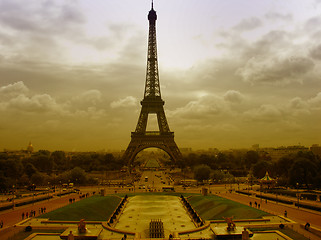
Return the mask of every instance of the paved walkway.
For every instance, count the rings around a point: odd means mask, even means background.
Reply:
[[[46,200],[32,204],[27,205],[19,207],[15,207],[15,209],[13,210],[6,210],[1,212],[0,215],[0,221],[2,220],[4,224],[3,228],[1,229],[0,230],[0,239],[7,239],[13,233],[3,233],[6,228],[13,226],[21,221],[22,221],[22,212],[27,213],[25,212],[31,213],[29,212],[33,210],[36,211],[36,216],[40,215],[39,214],[39,208],[43,208],[44,207],[46,208],[46,212],[49,212],[62,207],[68,204],[69,204],[69,200],[70,198],[74,198],[78,200],[79,196],[78,194],[74,193],[69,195],[61,197],[54,197],[54,198],[50,200]]]
[[[268,193],[262,193],[262,195],[267,196],[273,198],[275,198],[290,201],[297,203],[298,201],[298,199],[294,197],[287,196],[281,195],[277,194],[279,195]],[[306,204],[308,205],[321,207],[321,202],[319,201],[315,201],[304,199],[303,200],[301,196],[301,199],[299,201],[300,204]],[[260,195],[261,193],[262,192],[252,190],[248,191],[252,194]],[[300,192],[298,193],[302,194],[304,193]],[[242,190],[245,191],[246,193],[246,190]]]
[[[248,205],[251,200],[253,207],[255,201],[260,205],[260,209],[267,212],[271,213],[275,215],[280,215],[284,216],[284,211],[287,211],[287,217],[292,220],[300,224],[304,224],[308,222],[314,227],[321,229],[321,214],[314,211],[307,210],[284,204],[272,202],[273,201],[267,201],[267,204],[264,199],[260,199],[252,196],[248,196],[240,194],[234,193],[220,193],[219,196],[238,202]],[[320,238],[301,228],[296,227],[296,231],[310,239],[321,240]]]

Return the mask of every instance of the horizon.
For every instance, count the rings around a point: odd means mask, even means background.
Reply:
[[[320,78],[321,52],[321,0],[281,2],[276,0],[247,0],[242,2],[210,0],[166,0],[154,2],[154,8],[157,13],[156,30],[160,86],[164,107],[170,130],[175,133],[175,141],[179,148],[206,149],[210,148],[227,149],[251,148],[255,143],[261,146],[288,146],[321,144],[321,84]],[[100,149],[114,149],[125,150],[130,140],[130,133],[135,130],[141,107],[139,103],[143,98],[146,74],[148,31],[147,15],[151,7],[151,1],[83,0],[68,2],[58,0],[41,2],[32,0],[27,5],[21,0],[0,0],[1,13],[0,18],[1,77],[0,82],[0,149],[23,149],[30,140],[39,149],[61,149],[65,151],[96,151]],[[154,130],[157,125],[156,118],[150,117],[148,130]]]
[[[259,146],[254,148],[255,143],[254,145],[248,147],[240,148],[234,147],[236,148],[228,148],[224,149],[212,147],[213,148],[201,149],[195,149],[188,147],[179,147],[179,148],[183,153],[190,152],[200,152],[205,151],[203,152],[217,150],[221,152],[233,150],[248,150],[269,149],[273,149],[286,148],[290,149],[294,147],[297,147],[308,148],[310,152],[310,147],[317,146],[321,146],[318,144],[313,144],[310,146],[301,145],[277,146]],[[38,149],[34,147],[32,143],[30,144],[33,148],[32,154],[33,153],[41,151],[48,151],[50,152],[61,151],[69,153],[86,153],[90,152],[101,153],[121,153],[125,152],[126,149],[107,149],[87,150],[89,151],[81,150],[72,150],[50,149]],[[28,146],[24,147],[25,148],[21,147],[20,149],[3,149],[2,152],[12,152],[27,151]],[[163,150],[156,147],[151,147],[153,148],[147,148],[141,151],[141,152],[148,151],[152,152],[156,150],[156,151],[160,151],[163,152]],[[184,150],[188,149],[188,151]]]

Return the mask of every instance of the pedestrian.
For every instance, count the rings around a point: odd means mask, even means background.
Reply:
[[[72,235],[72,231],[71,230],[67,237],[67,240],[74,240],[75,239],[73,233]]]
[[[24,212],[22,212],[22,221],[24,218]]]
[[[258,204],[258,208],[260,208],[260,204]]]
[[[28,218],[28,212],[26,212],[26,218]]]
[[[257,207],[257,202],[255,200],[255,207]]]
[[[252,202],[250,200],[249,204],[251,208],[252,206]]]
[[[305,225],[304,229],[305,227],[305,231],[306,229],[308,231],[310,227],[310,223],[308,221]]]
[[[0,224],[0,228],[3,228],[4,222],[3,224],[3,220],[1,220]]]
[[[44,213],[46,213],[46,207],[44,207]]]
[[[249,240],[249,233],[245,227],[244,230],[242,232],[242,240]]]
[[[287,211],[285,209],[284,213],[284,217],[287,217]]]

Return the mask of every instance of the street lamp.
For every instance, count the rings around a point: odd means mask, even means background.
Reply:
[[[298,189],[299,183],[296,183],[297,189],[297,206],[299,209],[299,193]]]
[[[61,181],[59,181],[60,189],[60,198],[61,196],[61,192],[62,188]]]
[[[263,187],[262,189],[262,184],[260,181],[260,202],[262,205],[262,195]]]
[[[276,195],[276,204],[278,204],[278,194],[277,190],[275,191]],[[275,185],[276,183],[276,187],[278,187],[278,180],[279,176],[277,174]]]
[[[13,211],[15,208],[15,200],[14,202],[15,198],[15,185],[13,185]]]
[[[50,188],[49,184],[50,186],[50,182],[48,182],[48,202],[49,200],[49,196]]]
[[[35,202],[35,194],[34,189],[35,191],[34,184],[32,184],[32,188],[33,200],[33,206]]]

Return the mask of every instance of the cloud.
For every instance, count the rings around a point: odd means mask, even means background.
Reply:
[[[50,0],[38,2],[39,1],[28,1],[28,4],[20,0],[2,0],[0,3],[0,33],[3,45],[3,49],[2,53],[6,60],[5,64],[20,64],[20,68],[26,62],[33,62],[34,65],[45,62],[51,62],[55,61],[61,63],[72,49],[85,37],[84,31],[84,27],[86,20],[78,5],[77,1],[54,1]],[[67,45],[72,43],[71,47]]]
[[[243,97],[245,96],[238,91],[234,90],[228,90],[224,95],[224,97],[223,95],[224,100],[234,103],[239,103],[243,101],[245,97]]]
[[[311,59],[305,57],[287,58],[280,56],[271,56],[267,58],[256,58],[254,57],[248,60],[245,65],[237,70],[237,74],[242,77],[243,81],[248,82],[252,84],[258,83],[273,84],[287,84],[293,82],[302,82],[304,76],[312,70],[315,65]]]
[[[14,110],[18,110],[26,112],[40,112],[61,111],[60,107],[52,97],[47,94],[42,94],[40,95],[35,95],[31,97],[28,97],[24,95],[20,95],[16,97],[11,99],[7,104],[7,109]]]
[[[302,100],[300,97],[296,97],[292,99],[291,99],[288,105],[288,115],[297,116],[304,114],[304,115],[312,113],[310,111],[310,107],[307,101]]]
[[[321,107],[321,92],[319,92],[316,96],[312,98],[307,101],[313,109],[314,108],[319,109],[320,111]]]
[[[321,109],[321,91],[316,96],[305,100],[300,97],[295,97],[289,100],[288,102],[284,103],[267,104],[263,104],[258,107],[254,107],[245,111],[243,115],[245,120],[252,120],[257,121],[274,123],[279,122],[293,122],[297,125],[296,121],[298,121],[303,117],[309,116],[313,120],[317,115],[321,113],[319,110]],[[303,122],[300,124],[304,124],[306,122],[306,118],[303,118]]]
[[[182,118],[201,119],[206,118],[210,116],[217,115],[219,115],[226,111],[226,105],[222,99],[222,98],[212,94],[213,95],[208,95],[200,97],[198,100],[191,101],[181,108],[178,108],[170,113],[170,116],[180,117]]]
[[[321,60],[321,44],[318,45],[314,47],[310,50],[310,55],[313,59],[320,60]]]
[[[282,14],[275,12],[269,12],[265,14],[265,17],[270,20],[276,21],[278,20],[289,21],[293,19],[293,16],[290,14]]]
[[[230,116],[234,114],[240,110],[240,108],[233,108],[234,105],[242,103],[245,98],[243,94],[238,91],[234,90],[229,90],[221,96],[214,94],[207,94],[203,93],[203,94],[199,96],[197,100],[193,100],[188,102],[184,107],[180,107],[175,110],[169,111],[169,116],[173,118],[176,117],[188,119],[206,119],[211,117],[226,116],[226,115]]]
[[[251,17],[253,18],[244,19],[238,24],[232,28],[238,31],[249,31],[257,28],[261,26],[262,26],[262,22],[259,18],[255,17]]]
[[[0,18],[2,27],[9,28],[17,31],[21,33],[32,32],[39,34],[40,33],[44,34],[49,33],[53,34],[56,33],[66,33],[74,24],[83,23],[85,22],[85,17],[79,10],[76,2],[67,2],[63,1],[60,5],[57,1],[43,1],[39,4],[38,2],[31,1],[26,4],[22,1],[18,0],[2,0],[0,3],[0,7],[2,10],[0,14]]]
[[[26,112],[42,112],[59,111],[63,110],[61,108],[51,96],[47,94],[37,94],[30,96],[30,92],[27,86],[21,81],[15,83],[9,84],[0,88],[0,102],[1,110],[8,110],[13,111],[11,110]]]
[[[24,84],[22,81],[20,81],[15,83],[0,87],[0,99],[3,98],[9,98],[14,97],[22,94],[26,94],[29,90]]]
[[[73,118],[82,117],[99,118],[105,115],[106,113],[105,109],[96,106],[103,101],[102,93],[98,90],[88,90],[66,101],[58,102],[52,95],[45,93],[32,93],[22,81],[13,84],[9,84],[0,88],[0,110],[8,113],[13,111],[16,112],[32,114],[36,115],[45,113],[52,116]]]
[[[275,106],[271,104],[264,104],[257,108],[249,110],[244,113],[244,117],[247,119],[251,119],[251,120],[267,122],[276,121],[280,121],[278,120],[282,119],[282,112]]]
[[[110,104],[111,108],[116,108],[133,107],[137,107],[138,103],[138,100],[135,98],[131,96],[128,96],[122,99],[120,99],[116,101],[114,101]]]
[[[73,102],[74,101],[78,103],[85,104],[96,105],[97,103],[102,101],[102,94],[99,90],[95,90],[95,89],[93,90],[89,90],[80,94],[80,95],[73,98]]]
[[[317,16],[319,17],[313,17],[307,20],[307,22],[306,22],[304,27],[305,31],[311,32],[315,32],[317,30],[321,30],[316,26],[320,26],[321,24],[321,17]]]

